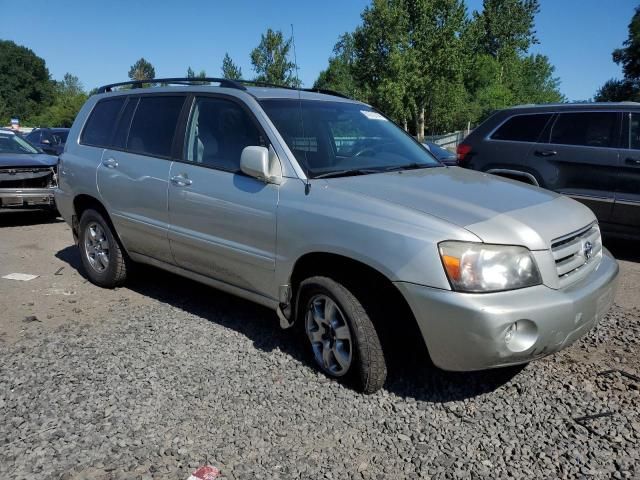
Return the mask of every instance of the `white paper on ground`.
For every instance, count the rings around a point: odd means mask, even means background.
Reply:
[[[12,280],[25,281],[29,281],[39,277],[38,276],[38,275],[27,274],[21,273],[12,273],[2,277],[2,278]]]

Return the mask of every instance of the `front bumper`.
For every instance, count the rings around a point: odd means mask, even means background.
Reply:
[[[55,187],[48,187],[44,188],[0,188],[0,208],[29,208],[52,207],[55,205],[54,194]]]
[[[603,249],[602,261],[587,277],[577,283],[563,289],[555,290],[543,285],[513,291],[482,294],[469,294],[431,288],[403,282],[396,283],[412,309],[434,364],[445,370],[462,371],[478,370],[525,363],[555,352],[571,344],[590,330],[606,313],[612,304],[617,284],[618,264],[607,250]],[[523,342],[506,343],[505,334],[516,321],[527,326]]]

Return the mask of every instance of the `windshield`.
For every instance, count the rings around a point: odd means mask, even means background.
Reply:
[[[287,143],[300,165],[306,170],[309,177],[349,175],[353,174],[374,173],[390,170],[408,168],[427,168],[441,165],[433,156],[401,129],[376,111],[364,105],[352,103],[289,99],[274,100],[270,99],[261,101],[262,106]]]
[[[32,154],[39,153],[37,149],[30,144],[25,140],[17,135],[7,132],[0,132],[0,154],[4,153],[13,154]]]

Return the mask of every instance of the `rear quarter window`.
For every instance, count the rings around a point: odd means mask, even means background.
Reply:
[[[493,140],[517,141],[524,142],[536,142],[540,137],[546,125],[552,116],[550,112],[549,114],[516,115],[510,118],[499,127],[490,137]]]
[[[96,105],[91,113],[83,130],[81,137],[81,144],[108,148],[117,117],[125,101],[123,96],[118,98],[101,100]]]

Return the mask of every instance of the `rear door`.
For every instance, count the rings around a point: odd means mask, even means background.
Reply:
[[[276,212],[279,186],[265,183],[242,173],[240,169],[241,151],[248,146],[268,146],[268,142],[256,119],[240,102],[224,96],[198,96],[194,99],[184,138],[182,159],[173,163],[170,174],[169,197],[170,243],[176,264],[188,270],[200,273],[232,285],[261,294],[274,296],[277,289],[273,284],[275,265],[276,231]]]
[[[155,95],[130,96],[123,107],[109,147],[104,151],[102,161],[98,169],[98,188],[121,238],[129,251],[173,264],[168,239],[168,185],[174,136],[186,95],[176,95],[153,94]]]
[[[601,222],[609,221],[612,213],[619,161],[618,141],[621,116],[620,112],[598,111],[587,112],[562,112],[558,114],[551,128],[548,144],[538,144],[532,155],[545,159],[554,167],[547,187],[572,197],[590,207]]]
[[[623,147],[620,151],[621,158],[615,202],[611,222],[623,226],[635,228],[640,227],[640,113],[624,113],[622,139]]]
[[[478,158],[475,162],[482,163],[480,170],[538,185],[545,186],[545,165],[536,157],[531,156],[536,147],[536,143],[548,132],[549,125],[553,117],[553,112],[533,112],[513,115],[509,117],[490,133],[482,144],[482,158]]]

